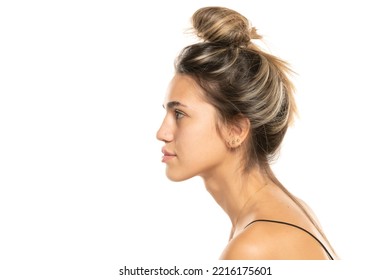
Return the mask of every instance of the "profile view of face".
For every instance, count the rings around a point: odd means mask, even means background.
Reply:
[[[163,106],[166,110],[166,114],[160,127],[157,133],[157,139],[163,141],[165,144],[162,150],[163,154],[162,160],[166,165],[166,174],[169,179],[173,181],[182,181],[198,175],[206,178],[218,170],[222,165],[226,157],[227,146],[217,130],[217,114],[216,109],[202,98],[203,91],[191,77],[177,73],[170,82]]]

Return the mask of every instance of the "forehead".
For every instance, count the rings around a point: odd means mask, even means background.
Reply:
[[[203,91],[200,86],[196,83],[194,79],[187,75],[180,74],[176,74],[172,79],[168,87],[164,103],[165,106],[168,102],[177,101],[183,104],[193,105],[200,103],[206,103],[203,97],[204,95]]]

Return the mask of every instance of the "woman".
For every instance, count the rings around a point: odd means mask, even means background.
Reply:
[[[262,39],[245,17],[233,10],[221,7],[204,7],[195,12],[192,18],[193,27],[201,42],[185,47],[177,58],[175,68],[176,72],[169,86],[164,105],[167,112],[156,137],[164,143],[162,160],[166,165],[166,175],[170,180],[181,181],[196,176],[202,177],[206,188],[231,219],[232,227],[229,241],[220,258],[222,259],[334,259],[336,255],[311,212],[305,204],[287,191],[274,175],[270,167],[270,161],[277,152],[288,127],[292,122],[296,110],[293,92],[293,86],[288,77],[290,71],[288,65],[280,59],[261,50],[251,39]]]

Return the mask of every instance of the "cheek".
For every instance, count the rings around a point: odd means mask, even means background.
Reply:
[[[207,128],[206,130],[203,126],[198,129],[194,129],[190,132],[183,132],[182,138],[178,137],[177,147],[181,149],[182,156],[185,157],[186,161],[190,161],[192,165],[206,163],[213,160],[213,159],[218,160],[218,158],[226,152],[226,146],[224,142],[214,127]]]

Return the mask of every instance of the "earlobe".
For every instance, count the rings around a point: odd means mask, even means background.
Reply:
[[[228,147],[231,148],[235,148],[239,147],[242,143],[240,138],[233,138],[231,139],[226,141]]]
[[[226,142],[228,147],[231,148],[236,148],[240,146],[245,140],[249,133],[250,129],[250,122],[248,118],[244,117],[240,117],[233,123],[229,125],[228,130],[228,135],[226,138]]]

